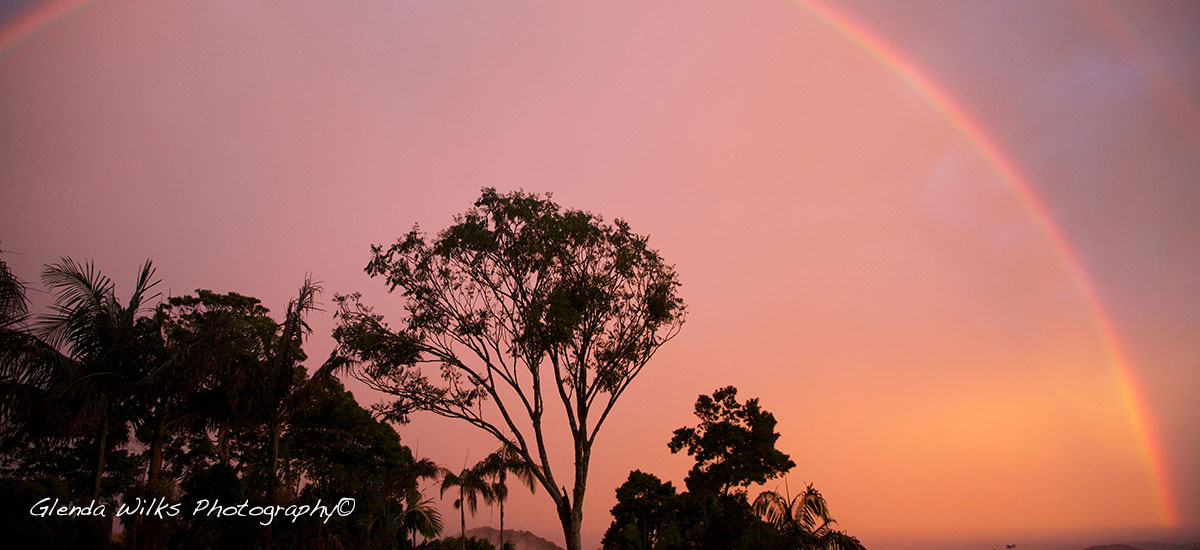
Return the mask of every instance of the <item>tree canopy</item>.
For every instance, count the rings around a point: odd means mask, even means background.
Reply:
[[[454,218],[454,224],[431,238],[416,227],[389,247],[374,246],[366,271],[402,293],[406,314],[394,330],[356,295],[341,296],[340,324],[335,333],[344,354],[358,362],[357,376],[372,387],[396,397],[379,411],[387,418],[402,422],[414,411],[427,411],[468,422],[514,448],[526,462],[538,466],[535,475],[555,504],[570,550],[578,550],[588,464],[597,433],[616,402],[660,347],[677,334],[683,322],[685,306],[677,294],[679,283],[674,269],[621,219],[610,223],[589,212],[561,208],[548,197],[519,191],[504,194],[485,188],[473,208]],[[544,435],[548,399],[560,402],[573,442],[572,490],[557,480],[563,471],[552,468]]]
[[[113,283],[90,263],[65,259],[44,269],[43,281],[56,299],[48,315],[30,315],[24,286],[0,260],[0,473],[0,498],[19,520],[4,524],[13,541],[29,541],[32,547],[108,547],[117,506],[136,507],[149,502],[176,502],[188,510],[200,499],[271,504],[358,499],[353,516],[329,518],[311,517],[264,526],[255,518],[172,517],[138,513],[121,515],[123,548],[311,547],[395,548],[415,546],[417,533],[430,538],[441,532],[440,513],[420,492],[420,481],[436,477],[437,465],[415,456],[392,427],[371,417],[333,377],[342,360],[333,355],[309,377],[302,363],[306,313],[313,311],[318,286],[306,280],[278,322],[255,297],[202,290],[153,305],[154,270],[148,261],[139,271],[131,294],[118,301]],[[45,497],[71,503],[90,495],[107,508],[101,516],[28,520],[31,507]]]
[[[736,400],[737,389],[731,386],[716,390],[711,396],[702,395],[696,400],[695,413],[701,422],[697,427],[684,427],[676,430],[667,447],[674,453],[686,449],[688,454],[695,457],[696,462],[684,481],[690,490],[715,490],[723,493],[734,487],[746,487],[753,483],[761,484],[790,470],[795,464],[788,456],[775,447],[779,434],[775,432],[776,420],[774,416],[761,408],[757,398],[748,399],[743,405]]]
[[[678,521],[680,498],[671,482],[662,482],[658,477],[635,469],[629,475],[627,481],[616,490],[617,503],[611,510],[613,521],[602,540],[605,549],[610,550],[667,548],[680,544]]]

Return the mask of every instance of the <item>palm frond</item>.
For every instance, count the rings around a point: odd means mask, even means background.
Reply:
[[[432,499],[423,499],[419,492],[411,491],[406,494],[401,520],[402,525],[405,531],[418,533],[427,538],[435,537],[441,533],[443,529],[442,515],[435,505]]]
[[[159,296],[157,293],[153,295],[147,296],[150,291],[162,281],[153,279],[156,270],[153,266],[152,261],[147,260],[140,269],[136,280],[135,285],[130,297],[128,305],[125,309],[128,315],[135,316],[145,308],[145,303],[150,301]]]
[[[13,274],[4,261],[0,259],[0,330],[21,327],[28,317],[28,310],[29,302],[27,296],[27,286]]]
[[[84,354],[94,351],[101,344],[95,340],[103,337],[95,329],[113,325],[119,308],[115,307],[113,282],[97,270],[91,261],[79,264],[70,258],[63,257],[59,263],[46,266],[42,274],[42,280],[54,295],[52,313],[42,317],[37,324],[38,331],[52,346],[59,347],[68,343],[73,355]]]

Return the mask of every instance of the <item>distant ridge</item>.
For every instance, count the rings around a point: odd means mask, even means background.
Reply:
[[[1128,544],[1112,544],[1091,546],[1084,550],[1200,550],[1200,542],[1189,544],[1180,544],[1151,541],[1138,542],[1134,545]]]
[[[550,541],[537,536],[527,531],[505,529],[505,539],[511,542],[516,550],[566,550]],[[465,536],[486,539],[499,549],[499,531],[489,526],[468,529]]]

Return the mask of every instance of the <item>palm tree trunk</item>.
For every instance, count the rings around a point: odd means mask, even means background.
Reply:
[[[101,424],[100,433],[97,439],[97,455],[94,470],[92,497],[93,500],[99,499],[103,474],[105,466],[108,429],[107,414],[101,415]]]
[[[165,419],[160,417],[158,421],[151,441],[150,456],[150,461],[147,479],[149,485],[153,485],[160,475],[163,461],[162,452],[163,442],[165,438]]]
[[[279,459],[280,433],[280,426],[278,421],[272,421],[270,424],[269,461],[270,473],[268,480],[268,492],[267,499],[270,504],[274,505],[279,503],[277,494],[279,490],[279,471],[278,467]],[[266,548],[271,548],[272,534],[272,524],[267,524],[265,530]]]
[[[462,489],[460,485],[460,513],[461,529],[460,542],[462,550],[466,550],[465,537],[465,510],[466,504]]]
[[[217,439],[217,446],[218,454],[221,460],[221,464],[225,466],[229,466],[231,461],[231,428],[228,422],[222,424],[218,432]]]
[[[499,550],[504,550],[504,512],[503,501],[502,499],[498,501],[499,509]]]
[[[269,483],[270,493],[268,496],[271,504],[276,504],[275,500],[275,493],[279,484],[278,474],[279,470],[278,466],[279,460],[280,434],[280,428],[279,423],[273,421],[270,425],[269,461],[270,473]]]
[[[93,480],[92,497],[93,502],[99,499],[103,474],[105,467],[108,430],[107,410],[101,416],[101,426],[97,441],[98,448]],[[100,515],[89,522],[94,530],[96,548],[102,548],[106,546],[111,535],[111,520],[105,521],[107,517]]]

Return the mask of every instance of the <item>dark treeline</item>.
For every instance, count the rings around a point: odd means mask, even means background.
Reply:
[[[309,376],[303,345],[320,286],[306,280],[278,317],[252,296],[203,290],[163,301],[153,292],[157,282],[150,262],[141,267],[130,296],[117,297],[112,281],[90,264],[65,259],[45,268],[41,279],[55,300],[48,313],[30,313],[27,286],[0,260],[0,501],[6,548],[411,548],[418,545],[439,548],[456,541],[424,541],[441,533],[441,517],[432,500],[421,493],[422,482],[443,477],[441,468],[402,445],[396,431],[364,410],[334,376],[347,365],[335,353]],[[491,496],[509,464],[492,465],[480,471]],[[235,508],[246,501],[299,516],[251,517],[249,508]],[[342,498],[354,498],[352,514],[337,506]],[[59,515],[53,505],[77,507],[68,515]],[[213,514],[214,502],[225,508],[225,515]],[[113,518],[119,516],[119,530],[113,537]],[[313,510],[300,516],[304,504]]]
[[[684,450],[697,461],[685,477],[686,491],[678,492],[671,482],[664,482],[655,476],[636,469],[616,491],[618,502],[612,509],[613,522],[603,537],[604,550],[720,550],[743,549],[776,550],[864,550],[858,539],[833,528],[835,524],[823,495],[811,485],[795,496],[786,491],[763,490],[751,504],[746,489],[786,474],[796,464],[776,447],[775,417],[760,407],[757,398],[738,403],[736,387],[724,387],[710,395],[700,395],[694,409],[701,424],[676,430],[668,445],[673,454]]]
[[[129,296],[117,297],[112,281],[89,264],[65,259],[45,267],[41,280],[55,301],[47,313],[31,314],[24,284],[0,260],[0,506],[9,548],[450,548],[486,550],[488,541],[466,539],[466,517],[482,504],[498,504],[502,542],[508,482],[516,481],[553,502],[568,550],[582,550],[583,511],[593,443],[617,401],[658,350],[678,334],[687,313],[674,268],[622,219],[607,222],[591,212],[562,208],[547,195],[484,189],[474,205],[435,236],[414,228],[388,247],[373,245],[366,271],[398,294],[406,313],[393,326],[355,294],[334,297],[337,349],[309,373],[303,347],[321,287],[306,279],[279,314],[249,296],[205,290],[161,300],[152,264],[142,265]],[[606,549],[862,548],[856,539],[833,529],[823,497],[811,487],[797,497],[766,491],[751,503],[745,488],[778,477],[795,464],[775,447],[775,419],[752,399],[742,405],[731,387],[697,401],[698,427],[677,429],[668,447],[696,457],[685,492],[637,471],[621,489],[604,545]],[[500,449],[476,464],[453,473],[411,452],[388,422],[402,423],[419,411],[468,423],[494,438]],[[436,481],[458,511],[458,538],[432,540],[443,531],[443,519],[421,486]],[[343,372],[394,398],[368,412],[338,383]],[[555,460],[545,429],[554,414],[570,429],[569,460]],[[337,507],[344,498],[354,499],[352,512]]]
[[[474,513],[480,501],[500,504],[502,547],[507,474],[553,502],[569,550],[582,550],[580,537],[590,457],[596,436],[620,396],[662,345],[677,335],[685,313],[675,270],[621,219],[609,223],[589,212],[562,208],[547,195],[484,188],[475,204],[435,237],[414,228],[390,246],[374,245],[366,270],[399,294],[406,310],[394,329],[355,293],[334,297],[337,349],[308,376],[303,345],[319,287],[307,280],[279,316],[252,297],[204,291],[155,303],[153,268],[145,264],[129,297],[117,298],[111,281],[91,266],[66,259],[45,269],[42,280],[56,301],[49,314],[30,315],[23,284],[4,268],[4,338],[0,369],[0,463],[3,467],[12,530],[38,540],[34,547],[108,544],[113,525],[101,519],[51,517],[29,522],[31,500],[100,503],[108,507],[133,502],[178,502],[185,511],[212,500],[286,506],[348,495],[361,500],[351,517],[327,521],[310,518],[261,526],[252,521],[136,514],[122,517],[124,546],[134,548],[236,546],[248,547],[410,547],[442,530],[432,502],[418,491],[421,480],[439,478],[459,511],[459,538],[465,535],[466,511]],[[455,473],[427,464],[401,445],[394,431],[360,409],[336,381],[343,371],[395,399],[372,410],[384,422],[406,423],[411,413],[428,412],[471,424],[494,438],[500,450],[477,465]],[[552,465],[544,431],[548,403],[560,403],[572,438],[571,463]],[[342,416],[312,413],[314,406],[340,410]]]

